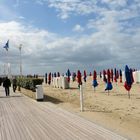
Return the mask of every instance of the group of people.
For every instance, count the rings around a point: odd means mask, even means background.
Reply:
[[[6,96],[9,96],[10,95],[10,91],[11,83],[13,87],[13,92],[15,92],[17,87],[17,81],[15,77],[12,79],[12,83],[10,80],[8,77],[4,77],[6,78],[3,80],[3,87],[5,88],[5,92]]]

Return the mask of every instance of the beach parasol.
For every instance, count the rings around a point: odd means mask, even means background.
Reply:
[[[132,79],[131,71],[126,64],[125,69],[125,76],[126,80],[124,86],[127,91],[128,91],[128,95],[130,99],[130,90],[133,82]]]
[[[108,90],[108,94],[109,96],[109,91],[112,90],[113,87],[110,79],[110,70],[108,68],[107,73],[107,83],[105,91]]]
[[[119,76],[119,71],[117,69],[117,76],[116,76],[118,80]]]
[[[54,73],[54,77],[57,77],[56,72]]]
[[[45,73],[45,82],[47,85],[47,73]]]
[[[51,82],[51,71],[48,76],[48,83],[50,86]]]
[[[89,75],[90,76],[92,76],[91,71]]]
[[[70,82],[70,78],[71,74],[69,68],[67,71],[68,82]]]
[[[60,73],[58,71],[57,73],[57,77],[60,77]]]
[[[103,70],[103,80],[106,84],[107,83],[106,72],[107,71]]]
[[[97,74],[95,70],[94,69],[93,76],[93,81],[94,90],[95,92],[95,88],[98,86],[97,79]]]
[[[76,77],[76,73],[74,71],[72,74],[73,83],[74,82]]]
[[[122,70],[120,68],[120,83],[122,83]]]
[[[84,69],[84,79],[83,77],[84,81],[85,82],[86,82],[87,74],[86,76],[86,71]]]
[[[79,89],[81,84],[82,85],[81,77],[81,73],[79,69],[77,72],[77,77],[78,85]]]
[[[114,80],[117,84],[117,71],[115,67],[114,72]]]
[[[113,69],[111,69],[111,79],[113,83]]]

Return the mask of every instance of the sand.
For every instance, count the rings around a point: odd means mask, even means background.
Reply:
[[[51,85],[44,84],[43,86],[45,97],[46,100],[51,102],[57,105],[58,106],[83,117],[110,130],[119,134],[129,139],[130,140],[139,140],[140,138],[140,85],[138,84],[133,84],[132,88],[130,92],[131,96],[129,100],[127,92],[125,89],[123,85],[123,83],[113,83],[113,89],[109,93],[104,91],[105,87],[105,85],[103,81],[99,79],[98,78],[99,85],[94,92],[94,88],[92,86],[92,77],[88,77],[87,82],[83,83],[84,103],[84,110],[82,113],[80,110],[80,101],[78,85],[76,81],[74,82],[71,81],[70,85],[70,89],[63,89],[55,88]]]

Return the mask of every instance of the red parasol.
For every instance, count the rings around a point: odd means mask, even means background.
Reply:
[[[111,79],[113,83],[113,69],[111,69]]]
[[[78,86],[80,89],[80,85],[82,85],[81,74],[80,70],[77,71],[77,76]]]
[[[86,71],[84,69],[84,80],[86,83],[87,74],[86,76]]]

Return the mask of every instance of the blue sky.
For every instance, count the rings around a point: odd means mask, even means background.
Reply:
[[[99,70],[116,67],[123,69],[127,63],[131,67],[139,69],[140,68],[139,64],[140,56],[139,54],[140,50],[140,0],[0,0],[0,47],[1,45],[0,54],[0,74],[3,74],[3,65],[8,62],[11,64],[11,72],[15,74],[19,73],[19,53],[18,46],[22,43],[22,56],[23,74],[43,74],[50,71],[54,72],[56,71],[65,72],[69,67],[71,71],[74,71],[80,69],[82,72],[85,68],[88,72],[94,69]],[[8,57],[3,47],[9,38],[9,46]]]

